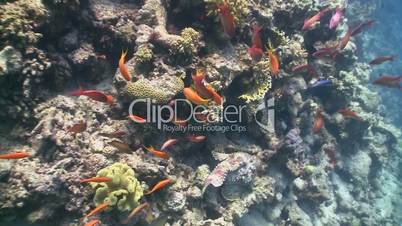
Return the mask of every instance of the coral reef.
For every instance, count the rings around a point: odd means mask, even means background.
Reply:
[[[0,160],[0,225],[44,225],[76,226],[82,224],[79,219],[101,203],[110,203],[108,210],[95,216],[106,226],[119,226],[126,215],[141,203],[149,202],[150,208],[135,216],[130,225],[196,225],[247,226],[282,225],[400,225],[401,219],[400,169],[402,152],[400,122],[400,111],[392,106],[400,106],[399,93],[381,90],[368,85],[376,74],[386,72],[387,66],[372,67],[365,62],[385,46],[392,51],[390,45],[368,31],[352,38],[336,57],[315,57],[315,50],[335,46],[347,31],[347,26],[368,18],[378,8],[372,0],[363,5],[343,0],[332,1],[240,0],[154,0],[136,1],[90,0],[86,1],[64,0],[12,0],[0,2],[0,102],[2,123],[0,127],[0,154],[20,151],[30,153],[32,157],[15,160]],[[171,106],[171,100],[183,98],[183,88],[195,87],[192,75],[199,68],[205,68],[205,78],[201,83],[223,98],[223,104],[217,104],[212,94],[201,115],[213,119],[207,123],[177,121],[164,123],[162,129],[151,123],[135,123],[127,118],[127,107],[133,100],[152,99],[155,108]],[[269,41],[279,59],[280,73],[271,74],[269,57],[264,53],[258,62],[247,54],[255,35],[250,29],[255,23],[261,26],[261,51],[266,52]],[[235,18],[236,35],[230,39],[222,37],[221,16],[217,5],[228,3],[229,11]],[[329,29],[327,24],[336,6],[345,6],[345,17],[336,30]],[[304,19],[310,18],[328,6],[331,10],[310,30],[301,32]],[[157,149],[172,138],[175,144],[161,151],[170,158],[160,158],[142,147],[152,146]],[[132,79],[125,79],[118,68],[121,51],[128,51],[124,64]],[[113,178],[110,182],[83,184],[79,180],[96,176]],[[80,87],[84,90],[97,90],[96,95],[70,96]],[[402,36],[383,23],[379,33],[391,32],[396,38],[402,40]],[[242,113],[224,115],[229,106],[239,106]],[[69,129],[76,124],[85,124],[83,131],[73,132]],[[180,105],[176,109],[181,117],[191,110]],[[340,109],[348,109],[359,117],[344,115]],[[294,67],[308,65],[311,69],[295,72]],[[142,116],[148,113],[144,107],[133,109]],[[143,192],[158,184],[157,189],[147,196]],[[105,103],[104,96],[113,98],[113,104]],[[401,69],[395,64],[391,72],[396,73]],[[158,183],[167,179],[172,181],[162,186]],[[394,125],[388,121],[389,116],[395,121]],[[234,124],[231,116],[238,117]],[[164,110],[159,117],[166,117]]]

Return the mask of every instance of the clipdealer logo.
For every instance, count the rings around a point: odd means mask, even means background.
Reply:
[[[155,123],[158,129],[168,132],[240,132],[248,131],[245,125],[241,125],[245,108],[245,105],[238,106],[234,105],[220,106],[219,111],[213,117],[211,114],[207,115],[201,120],[197,115],[209,111],[206,106],[199,105],[194,107],[191,102],[186,99],[176,99],[167,105],[157,105],[154,100],[148,99],[138,99],[132,102],[129,107],[129,114],[134,116],[134,109],[138,109],[138,105],[146,106],[146,113],[143,117],[146,123]],[[269,132],[274,131],[274,119],[275,115],[273,107],[274,107],[274,97],[265,103],[261,103],[257,108],[254,118],[258,126]],[[177,112],[179,111],[178,106],[190,109],[189,114],[183,118],[178,117]],[[257,113],[262,112],[263,117],[258,118]],[[198,123],[195,125],[187,123],[191,121]],[[134,122],[142,123],[142,121],[138,121],[134,118]],[[180,121],[180,124],[174,123]]]

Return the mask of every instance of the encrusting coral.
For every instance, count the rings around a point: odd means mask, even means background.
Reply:
[[[108,182],[96,183],[91,183],[91,186],[96,190],[94,198],[94,202],[96,206],[97,206],[103,203],[109,203],[109,206],[115,206],[121,211],[129,211],[133,209],[139,205],[139,201],[143,195],[143,190],[140,183],[136,178],[133,169],[126,164],[120,163],[116,163],[103,169],[98,172],[97,176],[101,177],[105,177],[112,178],[112,181]]]
[[[46,18],[47,12],[41,0],[18,0],[16,1],[0,5],[0,42],[4,42],[10,44],[14,44],[18,47],[22,48],[24,45],[28,45],[36,43],[42,36],[41,34],[34,31]]]
[[[184,84],[182,80],[177,76],[163,76],[159,78],[156,78],[152,80],[142,79],[137,80],[139,81],[128,83],[125,89],[125,93],[130,100],[150,98],[159,104],[166,103],[174,96],[178,93],[184,88]]]

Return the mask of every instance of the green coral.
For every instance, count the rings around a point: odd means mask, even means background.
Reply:
[[[263,60],[259,62],[254,66],[254,76],[251,81],[249,85],[246,87],[249,87],[247,91],[240,96],[239,98],[244,100],[247,104],[248,103],[262,99],[267,91],[269,91],[272,87],[269,62],[267,60]]]
[[[229,10],[234,17],[235,19],[236,24],[240,25],[244,24],[244,21],[247,16],[249,12],[248,5],[248,1],[246,0],[226,0],[229,6]],[[208,15],[218,15],[218,10],[217,5],[224,4],[225,0],[203,0],[206,4]]]
[[[107,177],[112,178],[112,181],[104,183],[91,183],[92,187],[97,190],[94,197],[94,202],[96,206],[97,206],[103,203],[109,203],[109,206],[116,206],[121,211],[129,211],[138,206],[140,198],[143,196],[143,190],[140,183],[136,178],[133,169],[126,164],[120,163],[116,163],[112,165],[103,169],[98,172],[97,176],[103,177]]]
[[[192,56],[196,54],[198,50],[199,46],[199,42],[201,37],[200,33],[192,28],[186,28],[182,30],[182,31],[179,39],[178,39],[172,43],[172,47],[171,51],[174,55],[179,54],[187,56]]]
[[[46,17],[47,12],[44,6],[40,0],[18,0],[12,3],[0,4],[0,42],[8,44],[12,44],[17,46],[22,47],[28,44],[33,44],[37,42],[42,36],[40,33],[36,33],[34,30],[43,23]]]
[[[153,52],[149,47],[145,46],[140,46],[134,55],[134,59],[136,62],[136,63],[141,65],[144,64],[151,62],[153,58]]]
[[[175,76],[163,76],[163,77],[151,81],[144,79],[140,79],[137,81],[128,83],[126,88],[126,92],[127,96],[131,99],[144,99],[149,98],[154,101],[158,104],[167,103],[171,98],[184,89],[184,83],[179,77]]]

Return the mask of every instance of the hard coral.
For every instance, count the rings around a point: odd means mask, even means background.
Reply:
[[[251,87],[239,97],[248,103],[255,101],[262,100],[266,92],[270,90],[272,87],[272,79],[270,74],[269,63],[269,62],[264,60],[257,63],[254,67],[254,72],[251,84],[247,87]]]
[[[159,104],[168,102],[171,98],[181,91],[184,87],[184,83],[179,77],[173,76],[163,76],[155,79],[151,81],[146,79],[141,79],[135,82],[130,82],[126,87],[126,94],[130,100],[137,99],[144,99],[149,98]]]
[[[229,9],[231,13],[235,18],[235,22],[240,25],[244,23],[244,20],[249,12],[248,5],[248,1],[246,0],[227,0],[226,2],[228,3]],[[211,15],[216,15],[218,14],[217,5],[226,3],[225,2],[225,0],[204,0],[204,1],[207,5],[208,14]]]
[[[172,47],[171,51],[173,55],[181,55],[185,57],[191,57],[197,53],[198,49],[200,46],[200,40],[201,36],[199,32],[198,32],[192,28],[185,28],[181,33],[180,38],[172,42]]]
[[[24,45],[35,44],[42,35],[39,33],[35,32],[35,29],[41,25],[46,18],[47,12],[44,6],[40,0],[19,0],[12,3],[1,4],[0,11],[0,42],[2,42],[15,45],[22,48]]]
[[[95,183],[91,184],[94,189],[96,189],[96,193],[94,197],[94,202],[97,206],[103,203],[108,202],[110,206],[116,206],[121,211],[127,211],[131,210],[139,205],[139,201],[143,194],[143,190],[139,181],[135,178],[135,174],[133,170],[126,164],[120,163],[116,163],[99,171],[97,175],[101,177],[107,177],[112,178],[112,182],[100,183]]]

